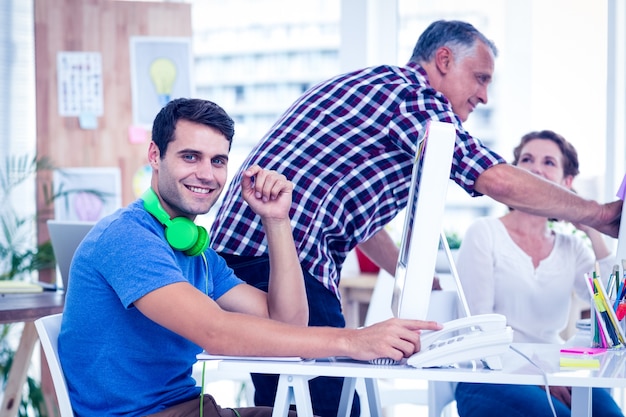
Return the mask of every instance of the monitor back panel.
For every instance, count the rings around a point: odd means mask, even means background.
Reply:
[[[398,262],[395,277],[395,284],[392,301],[392,311],[396,317],[403,318],[425,320],[428,312],[442,225],[456,136],[454,124],[439,122],[431,122],[423,139],[419,145],[414,164]]]
[[[94,225],[94,222],[63,221],[55,220],[48,220],[47,224],[52,245],[64,288],[67,292],[68,285],[70,265],[75,251],[78,246],[85,236]]]

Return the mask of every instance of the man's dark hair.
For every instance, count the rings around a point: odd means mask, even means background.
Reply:
[[[175,129],[178,120],[184,120],[205,125],[218,130],[229,142],[229,150],[232,143],[232,139],[234,135],[234,122],[230,116],[218,105],[210,101],[201,99],[179,98],[171,101],[159,111],[154,120],[152,132],[152,141],[156,144],[159,149],[161,159],[165,156],[168,145],[174,138]]]
[[[447,46],[452,50],[456,59],[469,53],[474,47],[478,39],[490,48],[494,56],[497,56],[497,49],[492,41],[488,39],[472,25],[466,22],[451,20],[453,21],[439,20],[430,24],[426,30],[421,34],[414,48],[410,61],[420,64],[431,61],[434,57],[435,53],[440,47]]]

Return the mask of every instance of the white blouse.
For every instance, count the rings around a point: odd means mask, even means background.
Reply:
[[[563,343],[559,334],[568,324],[572,290],[585,301],[591,300],[583,277],[585,273],[592,274],[595,262],[594,253],[590,246],[578,236],[556,232],[555,244],[550,254],[535,269],[531,258],[511,238],[502,222],[496,218],[480,218],[469,227],[462,241],[457,260],[457,267],[462,285],[472,314],[498,313],[506,316],[508,325],[514,329],[514,342]],[[603,282],[607,281],[615,260],[614,256],[609,256],[599,261]]]

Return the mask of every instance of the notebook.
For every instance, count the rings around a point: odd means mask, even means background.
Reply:
[[[70,264],[76,249],[84,237],[94,225],[94,222],[67,221],[53,220],[48,220],[47,224],[52,245],[59,272],[62,280],[63,288],[67,291],[68,285]]]
[[[37,293],[43,291],[43,287],[37,284],[23,281],[5,280],[0,280],[0,294],[13,293]]]

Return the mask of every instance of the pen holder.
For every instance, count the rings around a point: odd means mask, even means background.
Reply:
[[[591,347],[600,347],[610,349],[626,349],[626,301],[623,300],[617,303],[615,299],[608,299],[610,310],[594,302],[591,303],[591,314],[590,318],[591,326]]]

